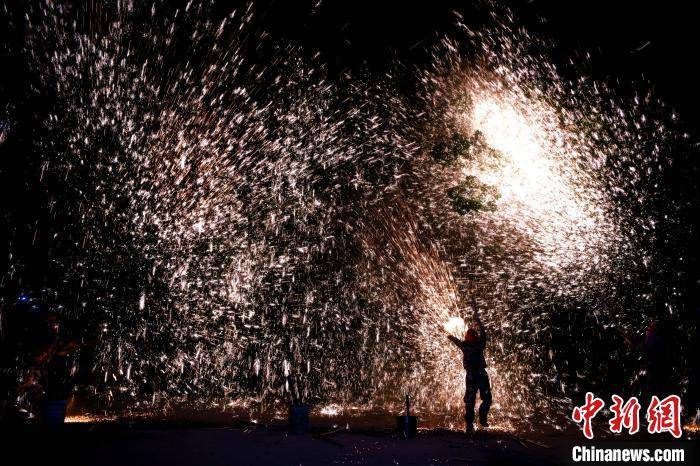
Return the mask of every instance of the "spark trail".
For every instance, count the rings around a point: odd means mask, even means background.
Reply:
[[[648,139],[668,140],[667,131],[634,108],[627,114],[603,92],[595,92],[584,82],[570,83],[525,50],[537,41],[497,18],[489,28],[446,39],[433,50],[434,64],[416,72],[417,97],[396,92],[393,76],[327,79],[320,59],[294,44],[274,40],[261,28],[253,6],[222,14],[219,7],[192,1],[178,9],[162,1],[146,7],[129,2],[82,5],[48,2],[25,12],[26,53],[43,91],[56,99],[37,145],[44,159],[57,227],[52,252],[62,290],[71,290],[69,310],[99,334],[96,392],[108,399],[151,411],[189,399],[205,408],[232,405],[268,409],[288,400],[371,410],[399,407],[404,390],[413,393],[419,413],[436,418],[439,425],[458,425],[464,380],[458,354],[440,331],[449,319],[469,321],[476,302],[492,335],[489,360],[495,395],[496,423],[509,428],[515,419],[563,424],[560,413],[577,385],[561,377],[563,360],[554,343],[565,308],[585,308],[601,325],[629,331],[641,320],[626,309],[647,299],[650,288],[629,290],[617,285],[638,272],[650,249],[629,244],[653,227],[653,218],[644,211],[628,209],[619,192],[646,197],[639,170],[657,171],[662,153],[648,150]],[[466,59],[460,39],[473,51]]]

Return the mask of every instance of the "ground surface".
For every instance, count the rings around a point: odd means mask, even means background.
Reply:
[[[1,449],[10,454],[11,462],[1,461],[5,465],[18,464],[125,465],[212,465],[343,465],[347,464],[360,465],[507,464],[536,465],[560,463],[562,458],[555,450],[523,441],[506,434],[476,434],[471,440],[456,432],[423,432],[415,439],[402,439],[388,433],[363,433],[342,431],[329,434],[322,432],[294,436],[279,428],[260,427],[214,428],[156,428],[100,425],[92,426],[65,426],[53,433],[36,430],[5,432],[2,437],[9,442]]]
[[[227,426],[177,422],[168,423],[97,423],[69,424],[53,430],[42,429],[37,426],[17,426],[0,429],[0,466],[48,465],[151,466],[170,465],[175,466],[302,465],[308,466],[321,465],[546,465],[573,464],[570,459],[572,445],[587,444],[579,434],[539,434],[519,437],[505,432],[478,432],[469,439],[459,431],[423,430],[413,439],[400,438],[390,430],[348,430],[330,427],[318,428],[310,433],[298,435],[290,434],[284,426],[265,426],[247,422],[232,423]],[[663,439],[635,437],[624,438],[638,443],[623,446],[651,448],[684,447],[689,457],[685,464],[695,464],[700,455],[698,440],[676,440],[662,445],[646,444],[642,442]],[[596,441],[596,448],[605,447],[605,441]]]

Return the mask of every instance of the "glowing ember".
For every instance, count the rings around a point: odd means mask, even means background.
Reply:
[[[116,420],[116,417],[105,416],[101,416],[89,414],[80,414],[76,415],[67,415],[65,419],[65,423],[78,423],[76,424],[85,423],[96,423],[111,422]]]
[[[341,412],[342,408],[342,407],[336,404],[332,404],[322,407],[319,411],[319,413],[324,416],[327,416],[331,417],[336,416]]]
[[[316,403],[322,415],[333,416],[352,407],[400,412],[405,392],[413,396],[416,411],[437,417],[442,425],[457,425],[462,417],[464,378],[460,355],[440,329],[461,337],[475,305],[490,335],[487,357],[494,393],[494,425],[510,428],[517,419],[527,424],[533,419],[562,428],[570,396],[580,393],[580,380],[597,376],[598,368],[571,362],[596,345],[577,345],[574,352],[556,338],[588,328],[629,333],[642,326],[656,282],[649,276],[650,260],[660,268],[666,263],[654,251],[657,220],[675,218],[673,202],[653,202],[655,177],[663,176],[669,129],[645,115],[640,103],[619,103],[590,83],[564,81],[546,62],[525,52],[536,40],[497,19],[489,27],[449,39],[433,50],[433,63],[410,74],[397,63],[397,75],[327,77],[316,55],[290,43],[275,41],[255,24],[260,19],[252,6],[223,15],[208,2],[190,1],[183,10],[158,0],[147,6],[127,1],[94,13],[54,1],[27,8],[25,51],[40,94],[55,103],[35,136],[45,184],[63,189],[47,200],[56,222],[51,259],[62,288],[76,291],[64,311],[80,318],[87,334],[98,335],[95,390],[99,397],[134,410],[164,410],[182,401],[198,408],[280,409],[290,401]],[[416,93],[406,98],[394,86],[413,75]],[[270,57],[250,59],[250,43]],[[667,273],[669,290],[682,279]],[[472,53],[459,53],[463,41]]]
[[[450,317],[444,325],[445,331],[454,336],[461,338],[464,334],[466,330],[466,326],[464,320],[460,317]]]

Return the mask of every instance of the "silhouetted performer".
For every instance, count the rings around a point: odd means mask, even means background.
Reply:
[[[645,388],[649,397],[655,395],[662,398],[669,394],[672,385],[671,381],[672,377],[672,368],[669,349],[670,343],[665,326],[663,322],[655,321],[648,326],[642,346],[646,368],[646,381]]]
[[[17,384],[17,363],[18,345],[14,329],[15,324],[12,310],[9,306],[5,308],[0,308],[0,424],[6,420],[6,413],[12,409],[12,403],[15,397],[15,392]]]
[[[4,307],[0,313],[0,422],[13,422],[17,420],[17,410],[15,405],[18,393],[18,381],[29,367],[40,350],[41,346],[48,341],[48,328],[46,324],[47,313],[44,304],[39,300],[33,299],[27,294],[21,294],[13,305]]]
[[[466,407],[465,421],[466,421],[466,433],[473,433],[474,412],[477,390],[480,394],[481,402],[479,409],[479,422],[481,426],[488,427],[487,416],[492,401],[492,397],[489,377],[486,371],[486,364],[484,354],[487,339],[484,327],[476,311],[474,315],[479,332],[473,327],[466,332],[463,341],[451,335],[447,336],[463,353],[463,363],[466,374],[466,386],[464,399]]]

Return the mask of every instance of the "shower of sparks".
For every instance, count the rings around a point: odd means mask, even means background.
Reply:
[[[474,128],[482,133],[486,143],[501,154],[500,160],[488,160],[483,162],[486,167],[479,167],[466,174],[475,176],[485,183],[497,187],[500,197],[497,203],[499,215],[511,219],[517,218],[522,222],[519,226],[528,233],[540,244],[548,259],[557,265],[566,260],[580,260],[580,255],[591,251],[591,236],[596,241],[604,240],[601,224],[604,218],[602,208],[584,197],[587,193],[576,192],[582,183],[564,170],[571,164],[572,155],[561,152],[571,148],[559,137],[560,131],[556,124],[544,125],[542,118],[553,119],[553,109],[533,109],[533,102],[515,100],[511,93],[502,93],[496,96],[476,96],[472,117]],[[516,109],[514,105],[522,105],[521,110]]]
[[[565,359],[553,342],[558,332],[572,332],[560,322],[568,309],[587,307],[599,326],[627,331],[643,325],[644,315],[631,315],[628,306],[649,300],[649,288],[624,292],[619,283],[642,273],[652,255],[638,240],[654,230],[654,220],[641,210],[626,209],[629,199],[649,197],[643,178],[663,170],[660,149],[647,141],[665,138],[665,130],[635,109],[605,103],[605,93],[583,83],[568,83],[523,51],[532,39],[499,23],[487,30],[465,34],[481,56],[466,61],[451,38],[434,49],[435,65],[416,73],[419,96],[406,98],[393,88],[393,76],[327,79],[322,66],[296,45],[275,42],[257,27],[253,6],[222,15],[206,2],[191,1],[181,10],[159,1],[145,9],[131,2],[93,4],[86,10],[59,1],[26,11],[26,53],[44,91],[57,98],[37,145],[43,154],[46,179],[61,190],[51,202],[59,230],[51,247],[63,289],[76,291],[68,310],[99,331],[96,392],[118,406],[155,410],[186,400],[210,407],[270,408],[288,400],[320,403],[322,415],[333,416],[352,407],[399,410],[405,392],[413,395],[416,411],[450,427],[460,424],[464,381],[460,355],[442,332],[462,335],[476,308],[490,333],[488,360],[495,395],[494,420],[503,427],[515,420],[565,424],[561,412],[578,384],[560,377]],[[464,182],[494,208],[457,213],[446,192]],[[457,136],[469,142],[448,161],[434,159],[436,144]],[[265,60],[250,61],[252,46]]]

